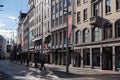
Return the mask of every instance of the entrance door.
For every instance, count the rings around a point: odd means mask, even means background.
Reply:
[[[112,70],[113,69],[112,66],[112,48],[105,48],[103,49],[102,58],[102,69],[105,70]]]

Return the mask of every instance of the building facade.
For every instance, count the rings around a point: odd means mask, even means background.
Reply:
[[[91,68],[98,68],[104,70],[113,70],[115,71],[120,69],[120,42],[119,44],[120,38],[120,17],[117,15],[120,15],[120,0],[29,0],[30,10],[28,13],[29,15],[29,27],[30,25],[29,32],[29,43],[35,44],[34,45],[34,47],[32,46],[35,54],[36,53],[38,52],[47,55],[47,61],[50,63],[60,65],[66,65],[66,48],[68,43],[68,61],[71,65],[76,67]],[[67,15],[72,16],[72,29],[71,36],[67,44]],[[66,12],[67,6],[68,3],[68,12]],[[30,49],[30,44],[29,47]]]
[[[120,1],[118,0],[75,0],[71,0],[70,5],[72,2],[72,6],[69,5],[69,15],[71,14],[73,18],[73,32],[71,41],[69,45],[69,61],[73,66],[84,67],[95,68],[99,68],[105,70],[119,70],[120,65],[119,42],[119,22],[120,6],[119,7]],[[66,4],[67,0],[52,0],[51,3],[51,27],[52,43],[51,50],[52,48],[54,52],[52,54],[51,63],[60,64],[64,65],[66,63],[66,19],[67,19],[64,11]]]
[[[118,0],[77,0],[76,2],[75,0],[76,10],[75,8],[76,15],[75,22],[77,29],[76,27],[75,34],[75,40],[74,51],[75,51],[80,55],[82,59],[81,59],[80,63],[82,67],[99,68],[105,70],[119,70],[120,66],[120,57],[119,50],[120,46],[119,41],[119,34],[120,28],[119,30],[120,25],[119,23],[120,17],[118,16],[120,13],[120,1]],[[80,61],[79,57],[76,58],[79,58],[75,61],[78,62]]]
[[[72,0],[55,0],[51,0],[51,37],[52,35],[51,42],[52,40],[51,45],[52,54],[51,52],[52,57],[50,61],[51,61],[51,63],[63,65],[66,65],[66,47],[67,45],[66,46],[67,42],[66,44],[67,38],[67,34],[66,36],[67,32],[67,29],[66,31],[67,27],[67,1],[68,1],[68,15],[73,16],[73,5],[74,1]],[[69,63],[71,63],[71,59],[72,53],[71,46],[69,46]],[[73,38],[72,36],[70,40],[69,39],[69,44],[73,42],[72,40]]]
[[[50,40],[50,35],[51,21],[51,12],[50,14],[51,10],[51,0],[33,0],[34,6],[34,20],[33,18],[34,22],[32,30],[33,31],[32,35],[33,34],[32,42],[34,42],[34,49],[35,53],[40,53],[38,54],[37,55],[45,53],[45,55],[48,51],[49,46],[50,48],[50,44],[49,40],[50,42],[49,38]]]
[[[29,0],[28,5],[29,3],[29,9],[28,13],[29,19],[28,21],[29,25],[29,41],[28,39],[29,43],[29,50],[30,56],[29,57],[32,63],[33,61],[34,63],[34,42],[32,41],[34,37],[33,33],[35,32],[33,32],[34,28],[34,0]]]
[[[6,40],[1,34],[0,37],[0,59],[5,59],[6,57],[6,51],[7,53],[6,46]]]
[[[26,47],[28,44],[27,45],[28,41],[28,37],[27,39],[28,35],[28,30],[27,29],[28,25],[28,21],[26,20],[28,20],[26,16],[27,16],[27,13],[22,13],[20,10],[19,20],[18,29],[18,33],[17,46],[17,50],[18,54],[16,54],[17,56],[16,60],[17,59],[21,61],[19,62],[23,63],[23,60],[25,62],[26,57],[27,59],[27,54],[26,56],[27,52],[26,54],[28,47]],[[27,30],[27,31],[26,32],[26,30]]]

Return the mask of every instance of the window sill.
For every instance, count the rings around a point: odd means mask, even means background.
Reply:
[[[77,7],[82,5],[81,4],[80,2],[78,5],[77,3]]]
[[[116,12],[120,12],[120,9],[117,9]]]
[[[77,24],[81,24],[81,22],[77,22]]]
[[[89,1],[83,1],[83,3],[87,3]]]
[[[105,14],[108,15],[112,14],[113,13],[109,12],[107,13]]]
[[[84,20],[84,22],[88,22],[88,20]]]

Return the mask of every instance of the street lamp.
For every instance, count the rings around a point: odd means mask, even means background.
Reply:
[[[68,73],[69,72],[69,68],[68,57],[68,14],[69,16],[68,11],[68,7],[69,3],[68,5],[69,1],[70,0],[67,0],[67,10],[66,8],[67,16],[67,21],[66,34],[66,38],[67,36],[66,43],[66,72]]]

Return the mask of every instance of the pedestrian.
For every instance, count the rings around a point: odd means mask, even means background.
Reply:
[[[41,64],[40,69],[41,71],[43,67],[45,71],[46,69],[44,65],[45,63],[45,59],[43,55],[42,58],[40,62]]]

